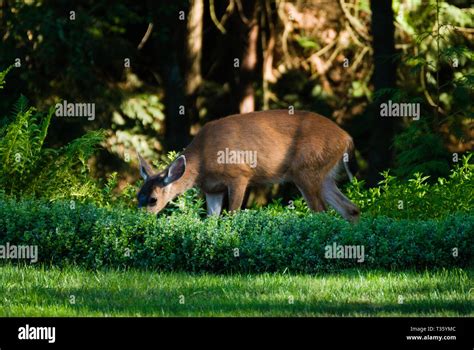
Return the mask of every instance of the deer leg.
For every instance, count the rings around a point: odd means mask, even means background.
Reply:
[[[237,181],[233,183],[228,186],[229,204],[229,211],[233,211],[238,210],[241,208],[245,194],[245,191],[247,186],[247,182],[240,180],[242,181]]]
[[[310,209],[316,212],[326,211],[326,207],[322,199],[320,191],[320,184],[318,180],[311,182],[308,180],[299,179],[301,180],[294,182],[302,194]]]
[[[322,187],[322,194],[324,201],[330,205],[342,216],[347,220],[354,222],[358,220],[360,213],[360,209],[347,198],[343,195],[337,187],[335,182],[332,178],[328,177],[324,179]]]
[[[205,193],[206,198],[207,210],[207,214],[208,216],[215,215],[219,216],[221,212],[225,192],[220,192],[222,193]]]

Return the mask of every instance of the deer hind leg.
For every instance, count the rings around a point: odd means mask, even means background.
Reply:
[[[223,192],[219,193],[205,193],[206,198],[207,210],[207,214],[208,216],[215,215],[219,216],[221,212],[223,204],[224,194],[226,193]]]
[[[319,212],[327,210],[324,202],[323,202],[320,189],[320,181],[316,180],[311,181],[308,179],[299,179],[295,181],[295,184],[303,196],[309,207],[312,211]]]
[[[323,182],[321,190],[323,199],[326,203],[330,205],[342,216],[347,220],[355,222],[359,219],[360,213],[360,209],[347,198],[343,195],[337,187],[334,179],[329,176],[323,180]]]

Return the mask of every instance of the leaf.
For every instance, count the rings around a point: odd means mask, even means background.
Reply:
[[[313,40],[309,37],[307,37],[299,36],[296,40],[301,47],[305,49],[319,49],[320,46]]]

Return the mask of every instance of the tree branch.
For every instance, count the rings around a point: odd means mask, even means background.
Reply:
[[[141,50],[144,46],[149,38],[153,29],[153,23],[149,23],[146,31],[137,48],[139,50]]]

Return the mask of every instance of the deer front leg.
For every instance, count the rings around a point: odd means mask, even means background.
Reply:
[[[219,216],[221,212],[222,208],[224,195],[225,193],[223,192],[221,193],[205,193],[206,198],[207,210],[207,214],[208,216],[215,215]]]
[[[239,180],[232,183],[228,186],[229,204],[229,211],[234,211],[240,209],[242,205],[245,194],[245,192],[247,185],[247,181],[243,180]]]

